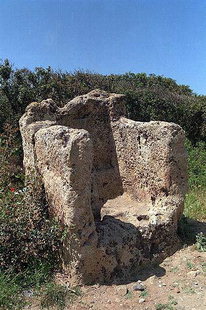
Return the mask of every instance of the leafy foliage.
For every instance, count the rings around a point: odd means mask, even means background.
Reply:
[[[9,60],[4,60],[0,65],[0,124],[17,122],[28,104],[33,101],[40,101],[44,99],[51,98],[60,106],[64,104],[75,96],[84,94],[96,88],[99,88],[111,92],[122,93],[126,95],[128,114],[131,119],[143,121],[158,120],[172,121],[181,125],[185,130],[190,140],[194,142],[205,139],[206,100],[205,96],[196,96],[189,87],[184,85],[179,85],[172,79],[152,74],[148,76],[144,73],[135,74],[130,72],[122,75],[104,75],[87,72],[77,71],[73,73],[64,73],[60,71],[53,71],[51,67],[45,68],[38,67],[33,71],[26,69],[14,69]]]
[[[184,214],[188,217],[195,219],[202,220],[206,220],[206,198],[205,200],[206,194],[206,142],[201,141],[196,144],[196,146],[193,146],[190,141],[186,140],[186,146],[188,154],[188,160],[189,182],[189,190],[186,196],[185,205],[185,209]]]
[[[27,266],[34,258],[38,256],[40,260],[45,259],[49,260],[54,254],[52,253],[58,248],[60,237],[62,230],[49,216],[47,211],[47,207],[43,202],[38,204],[33,203],[35,196],[28,200],[26,195],[30,187],[24,188],[24,178],[21,163],[22,156],[18,141],[18,129],[8,126],[4,128],[4,132],[0,137],[0,171],[1,175],[0,184],[0,264],[1,270],[12,269],[18,271]],[[39,192],[35,192],[35,195],[39,196]]]
[[[205,236],[202,232],[200,233],[196,236],[196,247],[198,251],[202,252],[206,252],[206,234]]]
[[[202,141],[196,144],[194,148],[190,141],[186,140],[186,146],[188,153],[189,183],[190,188],[196,188],[196,187],[200,188],[205,186],[206,184],[206,143]]]
[[[52,219],[49,219],[46,210],[41,206],[37,206],[33,204],[28,205],[25,200],[24,191],[12,188],[6,191],[1,191],[0,202],[0,263],[1,269],[10,269],[18,271],[26,267],[36,256],[40,260],[53,260],[54,254],[58,247],[58,240],[60,240],[60,229]]]

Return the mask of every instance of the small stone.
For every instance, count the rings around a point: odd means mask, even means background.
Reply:
[[[164,262],[170,262],[170,258],[168,257],[164,259]]]
[[[97,289],[101,286],[98,284],[96,284],[92,286],[94,289]]]
[[[117,293],[123,296],[124,296],[129,293],[129,288],[126,287],[121,285],[122,286],[118,286],[116,287]]]
[[[175,292],[178,293],[180,293],[180,289],[179,288],[175,288]]]
[[[145,289],[143,285],[139,283],[138,283],[134,285],[133,288],[134,291],[144,291]]]
[[[155,274],[153,277],[152,275],[149,279],[149,283],[151,284],[155,284],[153,283],[157,280],[157,276]]]
[[[145,299],[144,298],[140,298],[139,301],[140,304],[145,302]]]
[[[24,291],[23,292],[24,296],[27,297],[32,297],[34,293],[32,290],[26,290]]]
[[[187,274],[187,275],[192,277],[196,277],[200,272],[199,270],[195,271],[189,271]]]

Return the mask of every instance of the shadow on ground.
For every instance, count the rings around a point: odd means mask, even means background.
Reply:
[[[183,216],[180,221],[179,224],[178,230],[178,234],[182,242],[183,247],[184,246],[187,245],[191,245],[195,243],[196,241],[196,236],[200,233],[204,233],[202,234],[206,235],[206,222],[202,222]]]

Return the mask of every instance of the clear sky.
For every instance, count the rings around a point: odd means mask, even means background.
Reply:
[[[60,69],[71,72],[78,69],[83,69],[104,74],[132,72],[146,72],[173,78],[179,83],[188,85],[197,93],[206,95],[206,0],[0,0],[0,59],[8,58],[18,68],[26,67],[32,69],[37,66],[50,66],[55,69]]]

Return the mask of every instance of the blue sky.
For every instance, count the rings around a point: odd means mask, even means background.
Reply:
[[[0,0],[0,59],[8,58],[17,68],[26,67],[32,69],[37,66],[50,67],[71,72],[78,69],[83,69],[104,74],[132,72],[140,72],[153,73],[173,78],[179,83],[188,85],[197,93],[206,95],[206,0]]]

